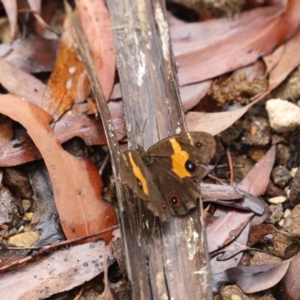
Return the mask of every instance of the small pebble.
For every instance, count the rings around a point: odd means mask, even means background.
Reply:
[[[272,129],[278,132],[289,132],[293,131],[296,127],[300,125],[300,108],[292,103],[286,100],[278,99],[269,99],[266,104],[266,109],[268,113],[270,125]]]
[[[276,204],[282,203],[286,201],[287,199],[287,197],[285,196],[276,196],[278,197],[273,197],[268,200],[269,203]]]
[[[235,294],[231,295],[231,300],[242,300],[242,298],[238,295]]]
[[[24,231],[24,226],[23,225],[19,227],[18,232],[19,233],[25,232]]]
[[[23,199],[22,201],[22,205],[25,212],[28,211],[28,210],[31,206],[31,201],[27,199]]]
[[[284,223],[284,219],[281,219],[278,223],[278,225],[282,227]]]
[[[24,221],[29,221],[29,223],[32,219],[34,214],[31,212],[27,213],[26,212],[23,218]]]
[[[290,172],[290,175],[293,177],[295,177],[295,175],[298,169],[298,167],[294,168],[292,168]]]
[[[271,175],[274,183],[281,188],[282,188],[286,187],[289,182],[292,178],[290,174],[289,170],[282,166],[276,166],[272,171]]]
[[[40,235],[41,234],[37,231],[30,231],[32,232],[27,232],[18,234],[13,236],[9,238],[8,243],[10,246],[23,247],[29,247],[37,241]]]
[[[291,214],[291,210],[290,209],[286,209],[284,212],[284,218],[286,218]]]

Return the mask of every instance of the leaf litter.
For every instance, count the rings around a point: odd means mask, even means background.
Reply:
[[[294,221],[293,236],[299,237],[297,221],[292,214],[283,218],[283,212],[289,208],[296,211],[298,206],[288,201],[268,206],[261,198],[268,201],[272,192],[273,196],[288,194],[290,184],[297,186],[298,177],[283,185],[278,186],[271,171],[276,166],[281,165],[287,168],[298,167],[298,129],[285,134],[271,131],[264,144],[260,141],[251,144],[260,128],[251,125],[251,118],[258,116],[268,120],[264,105],[267,100],[275,98],[279,88],[288,82],[300,63],[297,55],[299,46],[299,0],[291,0],[243,11],[233,18],[213,18],[209,21],[189,23],[173,21],[170,25],[175,56],[178,65],[180,90],[189,130],[206,131],[216,136],[219,150],[214,159],[216,166],[206,183],[201,184],[203,201],[211,203],[206,208],[207,231],[213,277],[213,288],[215,292],[226,290],[226,284],[235,283],[243,290],[238,293],[254,293],[280,285],[289,299],[298,299],[299,283],[293,280],[298,274],[298,246],[289,238],[290,222]],[[4,245],[2,252],[7,253],[6,244],[10,237],[34,229],[42,232],[34,246],[38,247],[59,242],[64,237],[71,239],[89,235],[117,224],[113,207],[103,200],[101,194],[103,184],[96,168],[88,158],[71,156],[61,145],[70,140],[77,147],[76,137],[80,137],[86,145],[102,145],[106,142],[100,119],[86,113],[93,111],[89,98],[90,88],[82,63],[73,47],[71,37],[66,38],[68,31],[64,29],[58,53],[58,38],[51,40],[45,39],[47,26],[44,22],[37,39],[26,38],[19,41],[13,40],[18,30],[16,1],[2,1],[11,27],[11,43],[0,44],[1,66],[5,71],[0,77],[2,89],[0,112],[15,121],[13,128],[11,119],[3,121],[4,127],[0,127],[1,142],[0,149],[0,163],[3,168],[24,165],[34,191],[34,201],[24,201],[23,196],[13,195],[16,202],[27,203],[26,211],[19,210],[18,223],[1,213],[1,238]],[[10,285],[18,284],[20,295],[25,299],[46,298],[56,293],[71,289],[103,272],[99,266],[103,263],[107,251],[103,242],[97,241],[55,251],[49,258],[42,258],[20,269],[18,265],[26,262],[26,252],[9,258],[1,257],[3,270],[17,268],[15,274],[5,274],[1,276],[1,294],[6,293],[12,299]],[[115,78],[115,63],[109,14],[104,5],[87,0],[76,3],[79,16],[82,20],[106,99],[112,98],[108,103],[120,139],[126,134],[123,119],[122,91],[116,87],[111,95]],[[224,148],[229,146],[232,151],[234,178],[237,183],[233,186],[228,185],[228,173],[218,167],[224,160]],[[27,1],[34,14],[33,28],[38,28],[37,23],[45,13],[39,1]],[[50,182],[40,183],[38,177],[42,178],[32,164],[40,164],[42,157],[49,173]],[[20,285],[35,276],[43,276],[46,285],[41,289],[36,280],[29,285]],[[259,73],[254,72],[251,79],[246,75],[247,69],[255,70],[257,63],[263,66]],[[280,262],[271,263],[258,251],[264,251]],[[89,250],[94,251],[89,262],[78,263],[79,259],[84,259]],[[48,269],[43,270],[42,264],[51,262],[54,272],[51,276]],[[232,129],[238,121],[240,128],[232,138]],[[279,146],[290,149],[290,155],[283,151],[278,152]],[[225,136],[234,142],[221,144]],[[99,252],[101,256],[97,268],[88,268],[99,260]],[[110,242],[111,234],[106,232],[105,242]],[[44,191],[52,188],[54,194],[49,196]],[[52,203],[50,208],[44,205],[45,201]],[[256,81],[259,76],[266,86]],[[68,278],[57,281],[61,274]],[[41,72],[51,72],[47,77]],[[285,100],[296,101],[288,96]],[[275,244],[278,239],[283,245]],[[256,259],[256,265],[250,265]],[[73,281],[68,280],[71,274]]]

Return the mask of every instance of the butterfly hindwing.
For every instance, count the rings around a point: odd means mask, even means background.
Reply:
[[[186,215],[191,209],[195,207],[199,196],[199,183],[206,173],[206,167],[214,154],[215,150],[215,140],[210,134],[199,132],[189,132],[170,137],[160,141],[151,147],[147,152],[151,159],[150,169],[152,174],[155,174],[158,186],[164,198],[165,205],[172,215]]]
[[[138,197],[146,202],[147,208],[152,211],[154,215],[159,217],[163,221],[167,221],[170,215],[167,209],[161,204],[163,201],[163,197],[159,191],[156,183],[154,183],[151,172],[145,165],[139,153],[134,151],[126,151],[121,154],[120,162],[121,164],[121,170],[124,183],[130,187]]]

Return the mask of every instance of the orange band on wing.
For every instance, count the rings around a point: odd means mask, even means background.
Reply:
[[[139,167],[135,162],[133,158],[131,153],[129,153],[130,164],[131,164],[133,172],[135,176],[140,182],[141,183],[143,192],[148,196],[149,196],[149,191],[147,183],[145,178],[142,173],[140,168]]]
[[[172,146],[174,153],[171,157],[172,161],[172,170],[178,177],[182,178],[191,176],[191,174],[186,168],[186,163],[189,159],[189,155],[186,151],[182,149],[180,145],[176,140],[177,139],[173,138],[169,140]]]

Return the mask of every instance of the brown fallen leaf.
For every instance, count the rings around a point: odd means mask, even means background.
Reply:
[[[281,44],[283,45],[278,46],[273,52],[268,55],[263,56],[263,58],[262,58],[266,66],[266,74],[269,74],[278,63],[283,53],[285,48],[285,44]]]
[[[97,231],[101,230],[116,224],[116,218],[114,208],[102,199],[100,192],[102,184],[98,171],[90,160],[77,158],[72,156],[62,149],[57,140],[49,124],[51,120],[51,116],[29,102],[23,100],[19,97],[8,94],[0,96],[1,103],[0,112],[19,122],[24,126],[44,158],[51,179],[56,205],[64,232],[68,239],[85,235]],[[111,234],[107,234],[104,238],[106,241],[110,240]]]
[[[197,112],[191,111],[186,114],[186,120],[189,131],[202,131],[207,132],[213,135],[215,135],[223,131],[229,127],[246,113],[249,108],[254,105],[256,101],[255,101],[241,108],[231,111],[222,112],[214,113],[209,113]]]
[[[214,293],[217,293],[220,287],[227,283],[236,283],[246,293],[252,293],[262,291],[272,287],[278,283],[285,274],[290,263],[290,260],[280,262],[261,265],[255,266],[241,266],[228,269],[224,272],[212,274],[212,288]]]
[[[97,119],[93,116],[88,116],[84,114],[80,115],[72,115],[70,116],[66,114],[59,121],[54,124],[54,132],[58,140],[61,144],[74,137],[80,137],[84,141],[86,145],[101,145],[106,144],[106,138],[104,132],[102,123],[100,119]]]
[[[0,67],[2,71],[0,73],[0,83],[6,90],[15,95],[22,97],[36,105],[40,106],[43,93],[44,93],[47,86],[38,79],[30,74],[22,70],[8,62],[3,59],[0,59]]]
[[[238,200],[244,198],[244,195],[243,195],[232,186],[226,185],[209,184],[207,183],[202,182],[200,183],[201,193],[201,197],[204,201],[207,200],[221,199],[226,201],[227,200]]]
[[[179,65],[179,81],[181,85],[189,84],[209,79],[225,73],[253,63],[261,56],[269,53],[293,34],[298,26],[300,17],[297,12],[300,10],[300,4],[299,0],[290,0],[286,6],[276,5],[254,9],[244,12],[232,19],[217,19],[200,23],[193,23],[174,26],[170,28],[173,42],[173,47],[176,59]]]
[[[5,144],[0,146],[0,167],[8,167],[17,166],[29,162],[43,158],[40,153],[32,141],[29,137],[25,138],[23,141],[17,140],[13,140]]]
[[[259,196],[264,194],[268,185],[272,169],[275,159],[275,153],[276,149],[274,145],[270,149],[263,157],[260,161],[256,163],[246,176],[236,187],[241,190],[245,191],[255,196]]]
[[[299,299],[300,291],[300,280],[299,282],[300,276],[300,253],[297,254],[297,255],[293,257],[290,263],[290,265],[282,281],[282,286],[285,294],[287,298],[285,299],[293,300],[297,300]]]
[[[93,278],[103,272],[104,259],[109,253],[105,245],[105,241],[100,240],[75,246],[65,249],[56,251],[42,260],[32,263],[18,271],[0,275],[0,291],[2,299],[18,300],[19,299],[42,299],[47,298],[54,294],[69,290]]]
[[[44,39],[36,38],[34,39],[26,39],[18,40],[8,44],[0,44],[0,56],[5,58],[4,59],[8,62],[28,73],[32,73],[47,72],[52,71],[55,62],[57,49],[60,41],[52,39]]]
[[[269,82],[268,91],[272,90],[279,86],[287,77],[292,71],[294,69],[299,66],[300,62],[300,57],[294,53],[299,53],[300,49],[300,32],[298,32],[293,38],[286,42],[286,43],[283,47],[282,53],[275,67],[270,71],[269,76]]]
[[[217,255],[210,260],[210,262],[211,270],[212,274],[217,274],[223,272],[228,269],[231,268],[236,267],[239,263],[242,257],[243,253],[243,247],[246,251],[245,246],[248,239],[250,224],[249,226],[249,222],[244,228],[236,239],[221,249],[216,251],[221,253],[221,255]],[[230,258],[228,259],[224,259],[220,260],[219,257],[224,258],[224,256],[230,256]]]
[[[53,71],[47,83],[47,87],[43,95],[41,107],[50,114],[52,115],[55,120],[62,116],[66,111],[70,109],[75,102],[85,100],[90,92],[90,90],[88,78],[81,60],[75,48],[70,26],[66,20],[65,20],[63,36],[62,34],[60,47],[56,63]]]
[[[8,143],[12,140],[14,135],[13,128],[13,124],[12,120],[6,117],[7,116],[0,115],[0,148],[4,145]]]
[[[278,263],[267,264],[254,266],[238,266],[238,267],[226,270],[225,272],[230,282],[234,282],[246,293],[253,293],[268,289],[272,287],[278,283],[283,277],[285,275],[290,264],[290,260],[286,260]]]
[[[98,78],[101,84],[103,93],[106,100],[108,100],[113,88],[115,76],[115,55],[113,42],[112,27],[108,10],[104,2],[103,1],[81,0],[75,0],[76,7],[83,30],[87,39],[95,68],[97,72]]]
[[[255,244],[261,240],[264,237],[269,234],[273,234],[275,231],[275,229],[273,225],[271,224],[259,224],[255,225],[252,225],[250,229],[249,238],[247,244],[249,246],[251,246]]]
[[[248,223],[250,219],[253,215],[253,213],[236,211],[231,211],[226,214],[221,216],[211,225],[207,228],[208,244],[209,252],[213,252],[229,243],[235,239]]]
[[[188,85],[180,87],[180,94],[184,112],[186,112],[197,105],[200,101],[207,93],[212,84],[212,80],[208,80],[203,82],[190,85]]]

